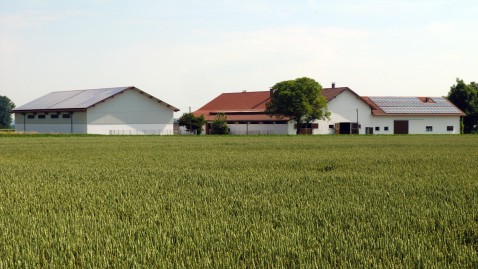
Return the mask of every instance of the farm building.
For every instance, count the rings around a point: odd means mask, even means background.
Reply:
[[[193,113],[197,116],[203,115],[208,122],[205,129],[209,134],[210,124],[215,118],[218,113],[224,113],[227,118],[227,123],[230,130],[231,134],[286,134],[294,132],[294,123],[286,119],[272,118],[264,113],[265,105],[270,99],[270,91],[245,92],[228,93],[223,93]]]
[[[178,109],[156,98],[133,86],[125,87],[81,90],[52,92],[17,108],[12,111],[15,115],[16,131],[23,132],[54,133],[99,134],[173,134],[173,115]]]
[[[460,117],[467,115],[444,97],[383,97],[362,97],[363,100],[369,104],[372,108],[368,123],[362,131],[367,134],[456,134],[460,134]]]
[[[347,87],[336,87],[332,84],[332,88],[325,88],[321,91],[328,103],[328,109],[331,113],[330,120],[319,120],[303,127],[303,133],[310,134],[458,134],[460,130],[460,117],[466,115],[444,97],[362,97]],[[224,113],[227,118],[227,122],[232,134],[296,134],[296,126],[294,122],[287,119],[272,118],[264,113],[266,103],[270,100],[270,91],[223,93],[193,113],[197,116],[204,115],[209,124],[205,127],[207,134],[210,122],[214,120],[218,113]]]

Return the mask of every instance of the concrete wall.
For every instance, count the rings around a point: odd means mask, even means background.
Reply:
[[[125,91],[125,92],[96,105],[87,111],[87,132],[91,134],[109,134],[113,132],[122,132],[134,134],[140,134],[143,132],[162,134],[173,134],[173,110],[169,108],[163,103],[158,103],[158,101],[133,89]]]
[[[35,114],[31,113],[27,113],[24,115],[21,113],[15,113],[15,117],[16,123],[15,130],[18,132],[26,132],[49,133],[86,133],[86,112],[75,112],[69,116],[72,118],[63,118],[63,114],[69,114],[69,112],[62,112],[56,113],[39,113]],[[52,118],[52,115],[57,115],[58,113],[58,118]],[[27,118],[30,114],[35,118]],[[44,115],[44,118],[40,118],[40,115]]]
[[[268,134],[288,134],[289,130],[289,124],[281,124],[277,123],[275,124],[228,124],[231,134],[240,135],[251,134],[249,135]]]

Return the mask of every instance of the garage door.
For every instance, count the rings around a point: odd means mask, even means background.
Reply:
[[[394,123],[394,134],[408,134],[409,132],[409,124],[408,120],[395,120]]]

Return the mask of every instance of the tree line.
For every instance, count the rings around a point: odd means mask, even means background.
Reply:
[[[450,90],[448,94],[448,98],[452,103],[463,111],[467,115],[462,118],[461,125],[461,129],[462,133],[478,133],[478,84],[474,82],[467,84],[461,79],[457,78],[456,80],[456,84],[450,87]]]
[[[11,110],[15,108],[15,104],[6,96],[0,96],[0,129],[7,129],[11,127],[12,119],[11,114]]]

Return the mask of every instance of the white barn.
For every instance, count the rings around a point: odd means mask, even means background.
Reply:
[[[460,134],[460,117],[466,115],[444,97],[402,97],[398,96],[388,97],[377,96],[373,97],[366,97],[360,96],[350,89],[346,87],[336,88],[325,88],[323,92],[328,101],[328,109],[331,113],[330,120],[324,120],[318,121],[319,127],[317,134]]]
[[[460,117],[466,115],[444,97],[362,97],[347,87],[336,87],[333,84],[332,88],[324,88],[322,92],[328,103],[328,109],[331,113],[330,120],[319,120],[307,126],[302,126],[303,133],[312,134],[460,134]],[[296,126],[294,122],[286,119],[271,118],[264,113],[265,105],[270,99],[270,91],[223,93],[193,113],[197,116],[203,115],[210,123],[218,113],[225,113],[232,134],[296,134]]]
[[[361,133],[372,134],[460,134],[460,117],[465,116],[463,112],[444,97],[387,97],[378,96],[374,97],[362,97],[363,100],[370,105],[372,109],[370,114],[368,124],[367,123],[367,118],[364,118],[365,125],[361,128]]]
[[[91,134],[173,134],[173,115],[178,109],[143,91],[133,86],[125,87],[64,91],[52,92],[17,108],[12,111],[15,115],[15,128],[17,132],[60,133]]]

